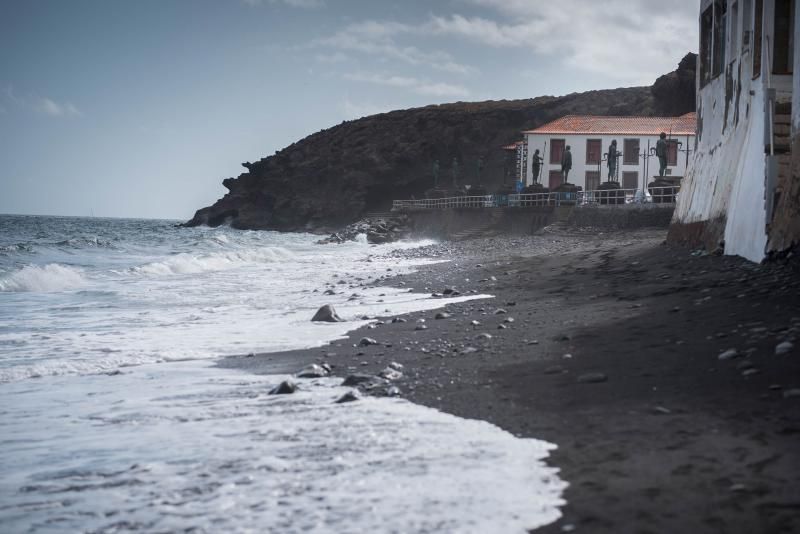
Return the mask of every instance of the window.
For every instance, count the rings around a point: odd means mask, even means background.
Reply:
[[[706,84],[711,80],[710,68],[712,61],[712,40],[713,18],[713,5],[710,6],[702,13],[700,23],[700,35],[701,39],[700,48],[700,74],[701,86]]]
[[[743,0],[742,9],[742,52],[743,54],[749,50],[752,39],[752,18],[753,4],[752,0]]]
[[[638,172],[634,171],[623,171],[622,174],[622,189],[638,189]]]
[[[562,182],[562,174],[560,170],[549,170],[549,181],[548,186],[551,190],[557,188]]]
[[[598,189],[600,184],[600,173],[597,171],[585,171],[585,191],[593,191]]]
[[[602,157],[601,155],[602,151],[602,139],[587,139],[586,144],[586,164],[599,165],[601,161]]]
[[[753,79],[757,78],[761,75],[762,45],[763,8],[763,0],[755,0],[755,6],[753,32],[753,70],[752,75]]]
[[[791,74],[793,70],[793,37],[794,3],[792,0],[775,0],[774,27],[774,43],[772,72],[775,74]]]
[[[712,77],[716,77],[723,72],[725,63],[725,49],[727,22],[727,0],[718,0],[714,2],[714,23],[713,66]]]
[[[725,60],[725,49],[727,17],[727,0],[717,0],[702,13],[700,21],[700,74],[701,86],[705,85],[712,79],[721,74],[724,68]]]
[[[667,147],[667,166],[677,166],[678,144],[677,140],[669,140]]]
[[[739,30],[738,26],[739,20],[739,5],[737,1],[734,1],[731,5],[731,10],[730,23],[731,27],[730,36],[730,56],[732,61],[736,58],[738,50],[738,44]]]
[[[638,165],[639,161],[639,157],[640,139],[625,139],[623,146],[623,165]]]
[[[562,156],[564,151],[565,143],[565,139],[551,139],[550,160],[549,159],[550,164],[560,164]]]

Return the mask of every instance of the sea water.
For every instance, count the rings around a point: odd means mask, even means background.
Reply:
[[[3,532],[366,532],[521,532],[556,520],[565,483],[542,461],[553,446],[537,440],[517,438],[487,423],[462,419],[397,399],[367,399],[342,405],[332,402],[346,391],[337,379],[305,380],[296,395],[270,396],[267,391],[286,377],[256,375],[212,366],[221,356],[320,346],[367,322],[362,317],[437,308],[443,302],[399,288],[360,287],[375,278],[411,272],[422,260],[400,261],[386,253],[421,242],[371,246],[363,239],[339,245],[316,245],[314,235],[177,227],[174,221],[0,216],[0,524]],[[347,323],[319,324],[308,321],[317,308],[332,303]]]

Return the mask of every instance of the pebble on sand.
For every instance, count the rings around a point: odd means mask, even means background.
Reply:
[[[775,348],[775,354],[778,355],[789,353],[794,347],[793,343],[789,341],[785,341],[778,344]]]
[[[378,343],[375,339],[367,337],[362,337],[364,338],[361,338],[358,344],[360,346],[364,346],[377,345]]]
[[[606,382],[609,378],[604,373],[596,372],[591,372],[580,375],[577,379],[579,383],[597,383]]]
[[[727,360],[735,358],[739,356],[739,354],[738,350],[734,348],[730,348],[719,354],[718,357],[719,360]]]

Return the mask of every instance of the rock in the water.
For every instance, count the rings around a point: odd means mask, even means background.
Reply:
[[[269,395],[290,394],[294,393],[298,389],[295,383],[290,380],[283,380],[280,384],[276,386],[271,390],[270,389]]]
[[[401,370],[405,367],[401,364],[397,362],[391,361],[388,366],[392,368],[392,369]]]
[[[731,348],[727,350],[726,350],[718,355],[718,359],[721,360],[727,360],[735,358],[739,356],[739,352],[735,348]]]
[[[404,323],[408,321],[404,318],[400,317],[394,317],[391,322],[394,323]]]
[[[447,319],[451,317],[451,316],[449,313],[445,312],[438,312],[435,316],[435,318],[436,320]]]
[[[319,309],[313,317],[311,321],[326,322],[343,322],[343,319],[340,318],[332,305],[327,304],[319,308]]]
[[[358,392],[354,390],[351,390],[339,397],[335,402],[337,404],[341,403],[345,403],[357,401],[361,398]]]
[[[442,291],[442,295],[450,295],[459,294],[459,292],[453,288],[447,288]]]
[[[604,373],[596,372],[592,372],[583,374],[578,377],[578,383],[598,383],[605,382],[609,379]]]
[[[780,355],[785,354],[791,351],[794,347],[793,342],[785,341],[778,344],[775,348],[775,354]]]
[[[386,379],[391,381],[400,379],[404,375],[399,371],[390,367],[387,367],[379,373],[379,376]]]
[[[303,378],[318,378],[328,376],[329,371],[320,365],[316,364],[310,364],[297,373],[296,377]]]
[[[395,386],[392,386],[386,389],[386,395],[392,397],[400,396],[401,392],[399,388]]]
[[[360,346],[364,346],[377,345],[378,343],[375,339],[367,337],[362,337],[364,338],[361,338],[358,344]]]
[[[335,291],[331,289],[327,289],[323,294],[327,296],[335,295]]]

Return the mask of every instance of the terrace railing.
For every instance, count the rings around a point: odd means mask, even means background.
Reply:
[[[504,195],[459,196],[434,199],[404,200],[393,200],[393,211],[417,209],[478,208],[513,207],[558,206],[593,205],[622,205],[642,203],[666,205],[675,204],[680,186],[649,187],[647,192],[637,189],[621,189],[597,190],[574,192],[523,193]]]

